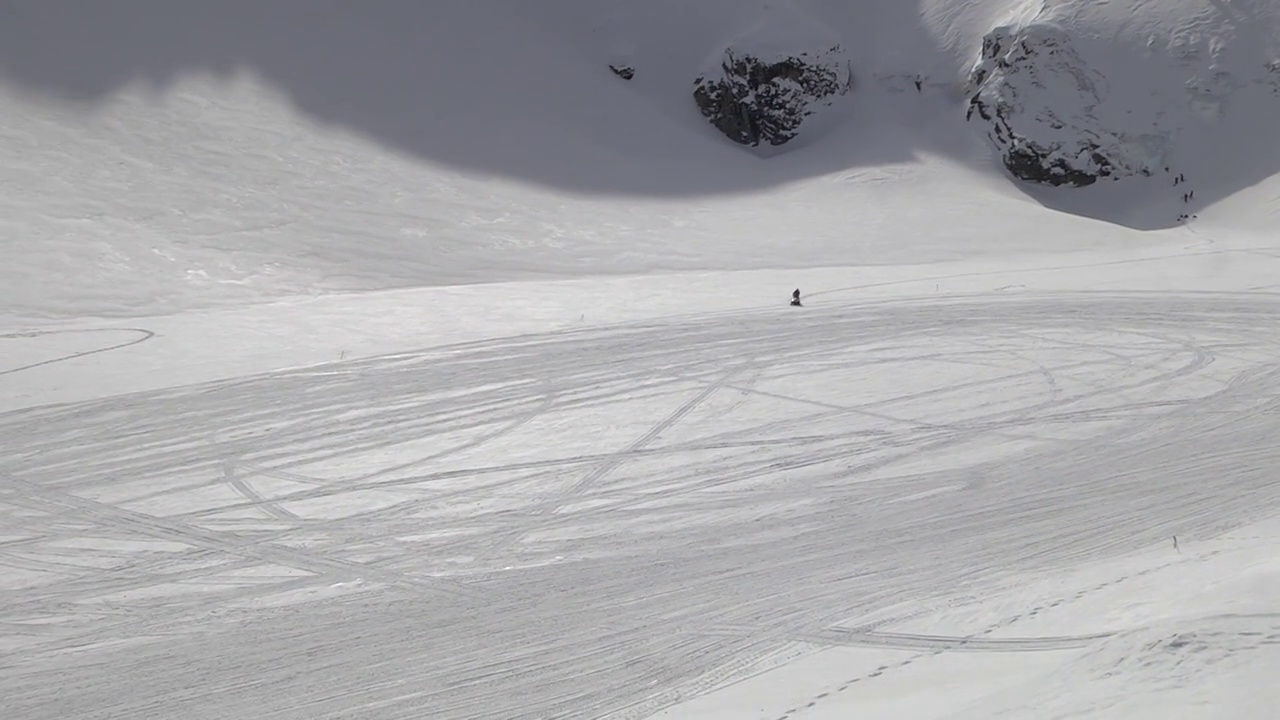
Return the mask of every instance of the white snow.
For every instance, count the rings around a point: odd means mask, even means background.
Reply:
[[[736,720],[1059,718],[1270,718],[1280,695],[1280,449],[1280,251],[1271,237],[1280,186],[1268,74],[1279,2],[1222,1],[804,0],[463,0],[429,3],[222,2],[204,7],[129,0],[68,10],[52,2],[12,6],[0,26],[0,641],[0,690],[6,718],[332,718]],[[1016,187],[981,132],[965,123],[963,84],[988,31],[1048,19],[1111,88],[1152,88],[1111,100],[1168,127],[1170,171],[1077,190]],[[724,140],[689,98],[701,63],[741,37],[785,49],[837,40],[856,77],[839,125],[766,161]],[[767,17],[803,19],[771,36]],[[609,62],[636,68],[629,83],[609,72]]]

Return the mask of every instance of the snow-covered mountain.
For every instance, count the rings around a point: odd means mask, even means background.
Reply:
[[[774,720],[1043,718],[1271,718],[1280,696],[1279,450],[1280,254],[1273,239],[1280,178],[1280,0],[124,0],[80,2],[0,1],[0,695],[5,719],[77,720],[109,718]]]
[[[1015,24],[998,26],[984,37],[981,57],[970,74],[967,89],[970,99],[969,119],[981,119],[1010,172],[1019,179],[1053,185],[1086,185],[1101,179],[1117,180],[1136,176],[1153,177],[1166,184],[1196,151],[1218,158],[1207,171],[1221,171],[1250,164],[1240,153],[1241,146],[1275,147],[1278,139],[1271,128],[1257,119],[1277,112],[1275,8],[1265,6],[1248,12],[1245,5],[1179,3],[1176,22],[1169,16],[1170,6],[1130,2],[1123,25],[1116,23],[1116,8],[1105,15],[1067,4],[1048,6]]]
[[[229,2],[198,9],[133,0],[71,11],[53,4],[10,4],[0,35],[7,263],[0,274],[10,312],[147,312],[281,295],[604,273],[889,263],[903,260],[896,237],[918,238],[915,259],[947,259],[984,251],[971,237],[1010,238],[1005,249],[1044,249],[1014,232],[1044,207],[1115,225],[1055,220],[1098,242],[1146,242],[1122,230],[1167,228],[1273,176],[1280,166],[1273,118],[1279,106],[1274,2],[1116,2],[752,0],[576,0],[398,3]],[[1040,184],[1084,184],[1107,179],[1085,193]],[[913,211],[927,197],[928,216]]]

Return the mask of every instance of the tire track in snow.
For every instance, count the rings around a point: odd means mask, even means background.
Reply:
[[[15,339],[39,337],[53,335],[97,333],[135,333],[141,336],[128,341],[90,350],[76,352],[54,358],[0,371],[0,376],[15,374],[24,371],[125,348],[145,342],[155,337],[155,332],[142,328],[105,328],[99,329],[36,331],[0,334],[0,339]]]
[[[275,501],[265,498],[241,476],[237,473],[234,461],[229,459],[223,462],[223,478],[227,484],[247,501],[262,509],[273,517],[290,522],[300,520],[297,515],[288,511]]]
[[[583,476],[561,492],[535,506],[530,512],[537,517],[553,516],[600,482],[649,445],[726,385],[742,369],[736,369],[722,375],[719,379],[705,387],[619,452],[606,454]],[[518,526],[509,532],[502,534],[492,546],[486,549],[485,554],[489,556],[505,554],[510,546],[519,542],[525,536],[530,528]],[[545,527],[545,523],[535,523],[534,527]]]
[[[725,374],[721,378],[704,388],[683,404],[618,453],[608,455],[589,472],[566,490],[563,496],[556,498],[547,510],[554,513],[598,483],[623,464],[628,459],[644,449],[726,385],[739,371],[735,370]]]
[[[0,471],[5,486],[0,498],[9,503],[72,514],[104,527],[121,529],[148,537],[179,542],[232,555],[295,568],[324,576],[336,573],[340,577],[357,579],[367,577],[397,585],[408,584],[428,590],[473,597],[473,591],[461,584],[445,579],[422,582],[406,576],[378,577],[383,574],[362,564],[313,555],[283,546],[246,543],[230,535],[203,530],[117,507],[112,507],[46,488]]]
[[[977,636],[951,636],[885,632],[842,633],[830,631],[801,635],[797,639],[820,645],[836,645],[906,649],[987,652],[1037,652],[1083,648],[1096,641],[1110,637],[1112,633],[1075,636],[1056,636],[1017,638],[988,638]]]

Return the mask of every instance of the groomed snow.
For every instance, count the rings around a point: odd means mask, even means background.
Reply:
[[[1219,153],[1181,144],[1171,160],[1203,197],[1190,208],[1163,176],[1058,193],[1016,188],[980,133],[965,125],[959,87],[986,30],[1042,17],[1038,2],[835,2],[504,0],[348,5],[282,2],[224,3],[187,15],[162,2],[122,2],[69,15],[52,4],[24,4],[0,28],[0,243],[0,690],[5,716],[30,720],[258,718],[752,720],[1054,718],[1270,718],[1280,695],[1280,521],[1280,329],[1280,246],[1271,237],[1277,184],[1268,151],[1248,152],[1266,102],[1255,91],[1231,96]],[[842,40],[858,78],[845,125],[766,161],[718,138],[687,97],[699,64],[775,12],[795,13]],[[1207,49],[1280,15],[1273,3],[1122,2],[1099,6],[1063,1],[1044,16],[1101,46],[1161,32]],[[1268,49],[1258,42],[1216,56],[1239,75]],[[1197,107],[1167,98],[1171,122],[1209,132]],[[1193,223],[1111,222],[1136,207],[1129,220],[1194,211]],[[631,83],[611,74],[609,61],[635,65]]]

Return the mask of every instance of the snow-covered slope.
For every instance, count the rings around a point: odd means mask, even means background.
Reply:
[[[1198,203],[1213,202],[1276,173],[1280,166],[1280,136],[1270,119],[1280,112],[1276,67],[1280,49],[1280,9],[1269,3],[1048,3],[1034,14],[994,29],[984,37],[983,54],[967,81],[972,103],[967,116],[989,134],[1015,176],[1044,183],[1081,185],[1104,179],[1109,192],[1117,192],[1115,180],[1137,178],[1146,182],[1119,183],[1121,196],[1129,206],[1098,214],[1142,227],[1168,226],[1168,220],[1152,213],[1156,190],[1167,193],[1176,180],[1181,192],[1195,192]]]
[[[1046,215],[1040,205],[1136,228],[1168,227],[1243,188],[1268,180],[1276,171],[1274,4],[1179,2],[1048,3],[1007,0],[952,2],[577,0],[398,3],[227,2],[195,10],[170,3],[133,0],[69,11],[55,4],[10,5],[0,31],[5,266],[0,271],[6,310],[24,314],[161,312],[214,302],[324,292],[604,273],[891,263],[903,260],[901,238],[912,237],[912,260],[936,260],[999,249],[1045,250],[1044,240],[1023,236],[1024,218],[1040,215],[1093,243],[1146,242],[1115,227]],[[729,52],[833,58],[853,79],[835,108],[820,102],[781,155],[764,160],[725,138],[697,109],[694,83]],[[974,94],[1008,110],[1001,123],[1053,153],[1079,157],[1079,142],[1097,143],[1123,179],[1080,190],[1036,188],[1016,181],[1002,168],[998,129],[964,115]],[[1032,54],[972,84],[985,38],[999,32],[1034,43],[1058,37],[1069,51]],[[609,65],[634,70],[625,81]]]
[[[7,718],[97,720],[105,717],[707,720],[1075,718],[1270,718],[1276,706],[1280,433],[1280,257],[1272,239],[1277,182],[1277,0],[287,0],[57,2],[0,3],[0,575],[0,693]]]

